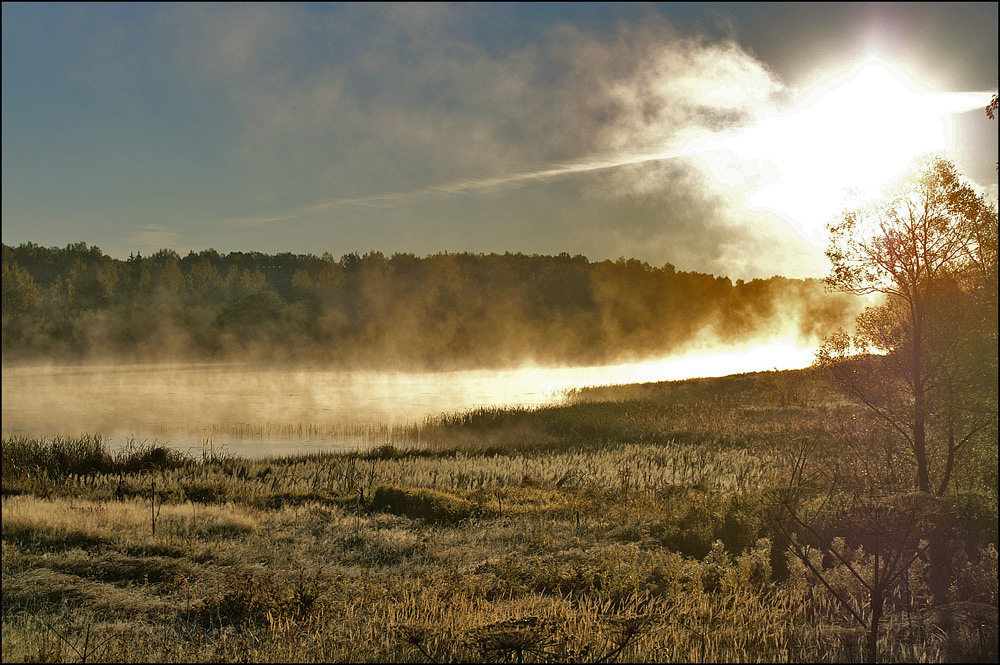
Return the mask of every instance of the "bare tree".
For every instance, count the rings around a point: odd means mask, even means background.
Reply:
[[[859,459],[835,458],[818,460],[819,452],[815,446],[804,445],[789,465],[788,485],[777,494],[765,517],[772,529],[788,546],[788,550],[835,599],[841,607],[865,633],[864,652],[866,662],[877,663],[879,655],[878,642],[886,601],[901,584],[908,581],[908,571],[915,561],[946,538],[955,521],[937,498],[924,493],[883,494],[884,482],[874,470],[880,466],[879,447],[870,447],[856,441]],[[838,583],[837,567],[845,570],[860,589],[867,603],[855,603],[849,590]],[[857,434],[841,431],[834,437],[854,439]],[[820,488],[826,490],[818,497],[811,497]],[[810,469],[819,460],[820,469]]]

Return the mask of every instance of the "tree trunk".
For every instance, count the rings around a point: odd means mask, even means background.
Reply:
[[[923,315],[922,306],[918,298],[914,298],[912,305],[912,312],[913,340],[911,378],[914,401],[912,425],[914,454],[917,465],[917,489],[922,492],[930,492],[929,469],[926,448],[926,399],[923,372]]]
[[[949,534],[943,533],[930,543],[928,550],[928,583],[932,596],[932,601],[935,606],[946,604],[949,600],[949,591],[952,579],[951,568],[952,549]]]
[[[871,663],[877,663],[878,657],[878,634],[879,626],[882,616],[884,600],[881,587],[878,587],[871,591],[870,598],[872,611],[872,615],[869,628],[869,633],[866,644],[866,662]]]
[[[956,448],[955,438],[952,424],[949,424],[948,444],[947,457],[943,476],[937,492],[937,496],[943,496],[947,490],[954,467]]]
[[[923,394],[915,401],[913,431],[913,437],[914,453],[917,465],[917,489],[922,492],[930,492],[929,470],[926,449],[926,433],[923,412]]]

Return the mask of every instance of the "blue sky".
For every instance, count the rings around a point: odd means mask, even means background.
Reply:
[[[82,240],[118,257],[161,249],[315,253],[468,251],[584,254],[594,260],[623,256],[737,277],[825,275],[822,226],[835,212],[844,186],[872,184],[882,173],[825,158],[822,151],[849,144],[852,129],[830,127],[856,107],[882,118],[881,108],[902,102],[919,122],[890,120],[856,151],[897,130],[896,142],[857,156],[859,166],[877,162],[915,133],[914,145],[942,148],[971,182],[995,198],[997,129],[982,113],[981,96],[997,89],[997,4],[695,3],[355,4],[2,4],[3,242],[62,246]],[[853,92],[841,114],[821,116],[804,112],[836,86]],[[852,78],[873,61],[895,78]],[[925,117],[917,111],[941,103],[948,113]],[[896,97],[880,93],[905,83]],[[868,180],[849,182],[855,170]],[[849,122],[867,124],[863,113]]]

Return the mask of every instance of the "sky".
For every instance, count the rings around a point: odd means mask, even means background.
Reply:
[[[2,242],[59,246],[81,240],[119,258],[162,249],[312,253],[507,252],[584,255],[594,261],[624,257],[736,278],[825,276],[825,225],[851,202],[871,196],[918,153],[941,151],[977,189],[994,201],[997,194],[997,122],[986,119],[984,107],[998,87],[998,3],[803,3],[119,4],[2,4]]]

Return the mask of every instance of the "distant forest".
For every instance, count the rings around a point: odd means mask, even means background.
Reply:
[[[223,255],[213,249],[181,255],[168,249],[119,261],[82,242],[51,249],[31,243],[2,248],[2,349],[4,362],[107,360],[269,360],[322,362],[340,366],[423,368],[496,367],[525,362],[589,364],[649,358],[695,345],[748,340],[790,330],[810,341],[850,324],[860,308],[853,297],[825,292],[822,281],[776,277],[733,284],[729,278],[652,266],[634,259],[591,262],[585,256],[445,253],[422,257],[411,254],[349,253],[336,260],[331,254],[234,252]]]

